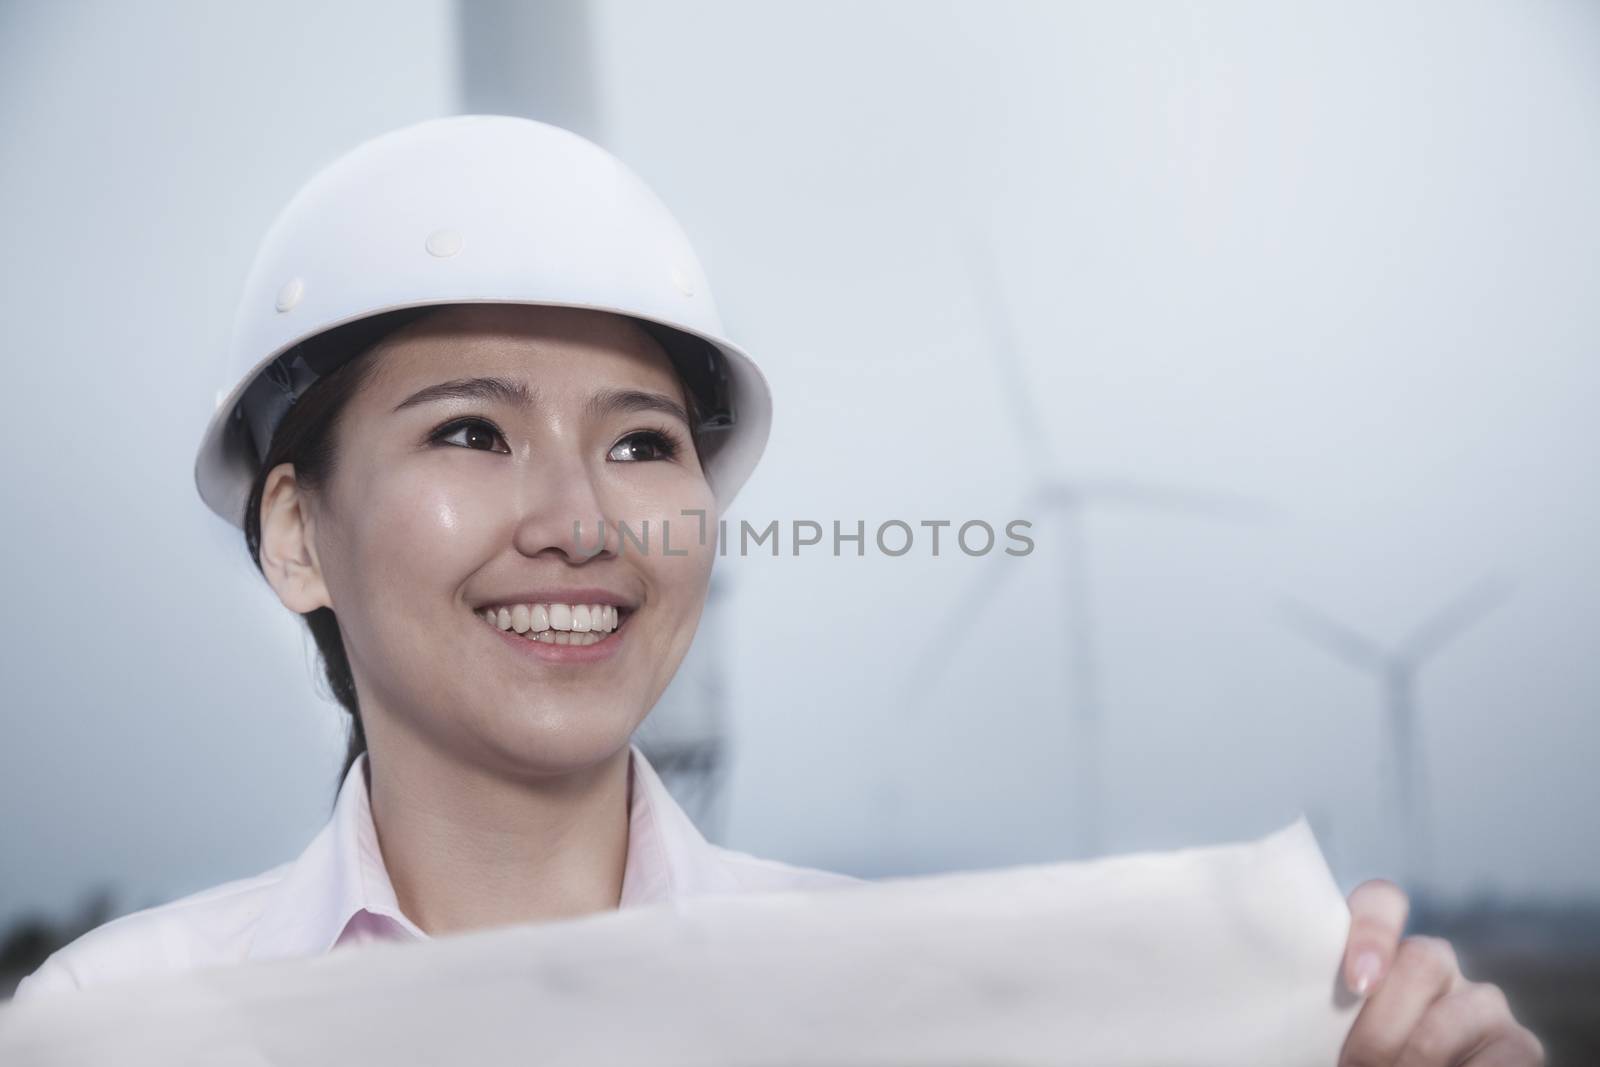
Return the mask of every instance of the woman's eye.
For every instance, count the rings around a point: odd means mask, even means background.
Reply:
[[[494,442],[501,439],[501,434],[491,425],[477,418],[458,422],[444,428],[434,436],[433,440],[454,442],[459,439],[461,447],[477,450],[492,451],[502,451],[493,448]],[[508,447],[502,450],[509,453]]]
[[[626,436],[614,446],[609,454],[610,459],[622,462],[632,462],[669,459],[676,458],[678,450],[676,441],[664,433],[657,431],[641,431]]]

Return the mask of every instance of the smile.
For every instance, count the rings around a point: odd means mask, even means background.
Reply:
[[[500,630],[521,635],[525,639],[551,645],[586,646],[602,642],[617,630],[627,613],[610,604],[590,604],[534,603],[488,608],[475,613],[484,621]]]

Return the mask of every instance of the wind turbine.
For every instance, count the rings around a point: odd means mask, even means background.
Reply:
[[[1389,741],[1388,773],[1391,798],[1402,820],[1404,861],[1407,879],[1419,889],[1427,888],[1422,880],[1431,876],[1431,843],[1427,822],[1428,787],[1424,753],[1419,737],[1419,711],[1415,684],[1419,670],[1450,642],[1500,604],[1509,595],[1510,583],[1499,577],[1486,577],[1419,624],[1399,644],[1389,647],[1301,601],[1284,597],[1280,606],[1284,620],[1300,634],[1357,669],[1376,676],[1381,686]]]
[[[1093,509],[1115,507],[1185,516],[1238,521],[1258,520],[1272,511],[1258,501],[1231,494],[1194,490],[1133,480],[1068,477],[1058,472],[1047,436],[1038,420],[1017,352],[1016,342],[985,244],[970,237],[968,260],[974,267],[976,292],[1006,389],[1005,394],[1031,470],[1031,485],[1020,502],[1019,514],[1047,513],[1055,518],[1063,535],[1064,596],[1059,600],[1068,636],[1069,655],[1062,660],[1064,684],[1075,726],[1074,756],[1080,855],[1096,855],[1103,849],[1102,812],[1104,796],[1101,774],[1103,719],[1093,606],[1087,518]],[[919,660],[912,690],[913,704],[920,704],[976,613],[997,594],[1010,557],[993,555],[941,624]]]

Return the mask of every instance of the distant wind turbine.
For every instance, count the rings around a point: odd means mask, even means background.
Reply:
[[[1103,847],[1102,713],[1090,577],[1087,515],[1094,508],[1117,507],[1176,515],[1236,521],[1258,520],[1272,513],[1262,502],[1230,494],[1193,490],[1124,479],[1098,479],[1065,477],[1057,470],[1049,440],[1037,418],[1008,315],[995,280],[995,270],[985,244],[973,237],[968,243],[980,309],[991,337],[1010,410],[1031,469],[1031,484],[1021,501],[1019,514],[1047,513],[1055,517],[1063,534],[1064,594],[1060,601],[1071,651],[1063,660],[1064,681],[1076,730],[1074,753],[1080,855],[1097,855]],[[1009,556],[992,555],[945,618],[919,659],[912,689],[913,704],[922,704],[948,661],[950,649],[967,636],[971,619],[998,594]]]
[[[1428,824],[1428,783],[1424,748],[1419,739],[1419,710],[1416,689],[1417,672],[1434,656],[1468,628],[1502,603],[1510,593],[1510,582],[1498,577],[1487,577],[1426,619],[1399,643],[1390,648],[1300,601],[1284,597],[1280,607],[1285,622],[1305,637],[1356,669],[1372,674],[1380,681],[1389,737],[1388,771],[1390,796],[1401,820],[1404,876],[1419,890],[1427,889],[1426,880],[1431,877],[1431,841]]]

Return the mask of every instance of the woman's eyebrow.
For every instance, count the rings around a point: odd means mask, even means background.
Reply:
[[[663,394],[631,389],[618,389],[598,392],[591,397],[586,406],[589,418],[598,420],[617,414],[650,411],[662,413],[673,417],[688,425],[689,417],[683,405]]]
[[[409,396],[394,408],[394,413],[418,405],[444,400],[459,400],[503,403],[531,411],[536,404],[537,393],[519,380],[500,377],[476,377],[448,381],[428,386]],[[682,404],[663,394],[635,389],[614,389],[594,393],[586,404],[586,415],[596,420],[619,414],[647,411],[659,412],[676,418],[687,425],[690,417]]]
[[[396,413],[409,407],[442,400],[495,401],[530,410],[534,407],[536,394],[521,381],[500,377],[476,377],[447,381],[426,387],[409,396],[393,409]]]

